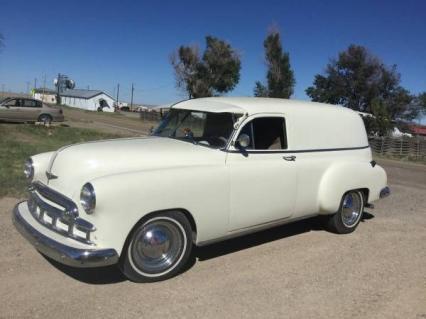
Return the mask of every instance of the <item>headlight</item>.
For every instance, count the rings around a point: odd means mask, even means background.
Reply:
[[[82,187],[80,195],[80,202],[87,214],[91,214],[93,213],[96,206],[96,197],[94,189],[92,184],[91,183],[87,183]]]
[[[34,169],[33,162],[31,158],[30,158],[26,160],[24,164],[24,173],[27,179],[31,180],[33,178],[34,174]]]

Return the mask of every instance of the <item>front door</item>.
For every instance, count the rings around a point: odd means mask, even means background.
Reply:
[[[21,120],[20,115],[21,117],[19,108],[21,104],[21,100],[19,99],[9,99],[0,105],[0,119],[10,121],[17,121]]]
[[[251,143],[246,147],[232,146],[228,154],[226,164],[229,170],[231,191],[230,196],[230,231],[241,230],[254,226],[280,221],[290,217],[294,213],[297,185],[297,174],[295,160],[291,154],[283,153],[287,147],[287,137],[284,117],[276,115],[268,115],[249,119],[239,132],[236,139],[242,134],[248,135]]]

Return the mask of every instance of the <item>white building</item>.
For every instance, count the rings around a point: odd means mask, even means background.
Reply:
[[[67,105],[65,106],[75,107],[87,110],[96,111],[101,110],[105,112],[114,112],[114,99],[110,96],[104,92],[99,90],[93,90],[74,89],[70,90],[66,90],[60,94],[61,98],[61,105]],[[33,90],[33,98],[39,100],[45,102],[45,103],[56,104],[56,97],[57,93],[55,90],[39,88]]]
[[[99,90],[90,90],[74,89],[72,90],[66,90],[61,93],[61,104],[66,105],[71,107],[75,107],[87,110],[96,111],[101,110],[105,112],[114,112],[114,99],[110,96],[104,92]]]
[[[56,91],[50,89],[44,88],[38,88],[33,90],[33,95],[34,99],[39,100],[43,102],[52,104],[56,104]]]

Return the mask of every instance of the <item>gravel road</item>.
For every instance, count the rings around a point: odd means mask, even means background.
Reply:
[[[426,166],[405,164],[389,161],[381,161],[388,173],[393,196],[377,203],[374,210],[368,209],[364,219],[355,233],[348,235],[337,235],[321,230],[314,219],[280,227],[267,231],[203,248],[197,251],[197,259],[185,273],[168,281],[151,284],[135,284],[125,280],[115,268],[76,270],[59,265],[46,259],[35,251],[13,228],[10,217],[12,208],[18,199],[8,198],[0,199],[0,318],[157,318],[407,318],[426,319]]]

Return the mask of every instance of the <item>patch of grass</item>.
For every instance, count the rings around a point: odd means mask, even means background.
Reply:
[[[60,127],[51,127],[39,126],[28,124],[0,124],[0,198],[6,196],[21,196],[25,193],[27,182],[23,174],[23,163],[29,156],[45,152],[57,150],[59,148],[66,145],[96,140],[121,137],[117,135],[103,133],[89,129],[83,129],[59,126]]]

